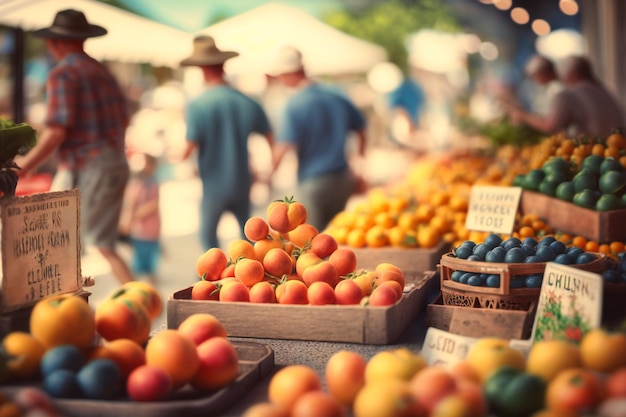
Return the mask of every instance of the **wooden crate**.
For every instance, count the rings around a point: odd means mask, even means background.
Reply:
[[[220,415],[245,395],[275,369],[274,352],[270,346],[261,343],[242,341],[232,341],[237,351],[239,358],[239,373],[235,381],[221,389],[209,391],[198,391],[187,384],[175,392],[166,400],[150,402],[138,402],[125,398],[115,401],[90,400],[86,399],[54,399],[53,401],[59,412],[66,417],[118,417],[122,416],[145,417],[164,417],[184,415],[188,417],[207,417]],[[12,386],[6,385],[2,389],[11,394],[15,393],[28,385]]]
[[[419,277],[426,271],[435,271],[442,255],[450,250],[450,244],[442,241],[434,248],[427,249],[415,248],[396,248],[392,247],[370,248],[353,248],[357,258],[357,264],[358,268],[373,269],[380,263],[387,262],[394,264],[404,271],[405,275],[410,276]]]
[[[434,327],[451,333],[469,337],[500,337],[508,339],[528,339],[531,333],[537,304],[533,304],[524,310],[514,310],[483,308],[471,308],[459,306],[445,305],[442,297],[438,297],[435,301],[426,307],[426,327]]]
[[[441,289],[444,304],[457,306],[514,310],[526,310],[539,299],[540,288],[510,288],[510,283],[515,277],[541,273],[545,270],[546,263],[501,263],[470,261],[457,258],[450,253],[442,255],[438,268],[440,273]],[[478,287],[456,282],[451,279],[451,274],[456,270],[475,273],[500,274],[500,287]],[[569,265],[569,266],[592,272],[602,272],[606,262],[606,255],[595,252],[596,259],[586,264]]]
[[[536,192],[524,190],[520,202],[520,213],[525,214],[536,214],[546,221],[553,229],[581,236],[602,243],[607,243],[613,241],[626,241],[626,222],[622,219],[626,218],[626,209],[613,210],[602,212],[580,207],[572,203],[568,202]]]
[[[323,341],[381,345],[393,343],[418,313],[426,308],[428,293],[437,287],[436,273],[432,271],[415,280],[409,279],[403,296],[394,306],[384,307],[332,305],[325,306],[264,304],[240,302],[201,301],[191,300],[191,287],[176,292],[167,300],[167,328],[177,328],[184,319],[195,313],[210,313],[217,317],[228,330],[230,336],[239,337]]]

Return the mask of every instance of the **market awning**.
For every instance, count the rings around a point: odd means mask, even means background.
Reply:
[[[199,32],[214,37],[220,49],[228,49],[237,51],[242,55],[227,62],[226,70],[231,73],[263,72],[276,49],[281,45],[288,44],[301,50],[308,72],[314,75],[336,75],[368,72],[375,64],[387,60],[387,52],[383,47],[344,33],[326,24],[300,9],[278,3],[269,3],[207,27]]]
[[[96,59],[123,62],[148,63],[157,66],[178,67],[180,60],[190,54],[192,49],[192,34],[161,24],[112,6],[92,0],[2,0],[0,4],[0,25],[18,28],[28,31],[50,26],[57,11],[69,8],[81,10],[90,22],[104,27],[109,31],[106,36],[90,39],[85,44],[86,51]]]

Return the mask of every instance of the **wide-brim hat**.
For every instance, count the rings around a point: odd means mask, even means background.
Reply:
[[[83,39],[105,35],[107,31],[104,27],[89,23],[86,18],[83,12],[72,9],[58,11],[55,17],[52,26],[34,31],[33,35],[39,37],[57,39]]]
[[[203,66],[223,64],[228,59],[238,56],[239,52],[229,51],[222,51],[217,47],[213,37],[206,35],[202,35],[195,38],[193,42],[193,52],[189,57],[181,61],[180,66]]]
[[[274,55],[273,59],[267,70],[267,74],[271,76],[278,76],[282,74],[294,73],[303,69],[303,63],[302,54],[296,47],[285,45],[278,48]]]

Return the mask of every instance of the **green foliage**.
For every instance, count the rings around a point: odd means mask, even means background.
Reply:
[[[5,119],[0,119],[0,196],[14,195],[18,179],[15,170],[19,168],[13,160],[15,156],[26,151],[36,145],[36,131],[29,125],[25,123],[21,123],[17,124],[11,120]]]
[[[326,23],[344,32],[357,37],[380,45],[387,49],[390,61],[402,68],[406,68],[407,58],[407,52],[406,43],[408,36],[422,29],[434,29],[449,32],[455,32],[460,30],[460,25],[447,5],[441,0],[415,0],[409,1],[392,0],[383,2],[377,2],[359,11],[339,11],[331,12],[323,17]]]
[[[489,138],[494,148],[508,144],[520,147],[536,144],[546,137],[545,134],[525,124],[512,124],[507,116],[506,116],[484,123],[470,117],[459,117],[457,124],[459,130],[468,134],[479,134]]]

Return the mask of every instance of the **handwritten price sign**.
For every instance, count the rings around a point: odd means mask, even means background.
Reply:
[[[520,187],[477,186],[476,186],[472,186],[468,211],[465,227],[469,230],[483,231],[495,233],[510,234],[512,233],[522,191]]]

